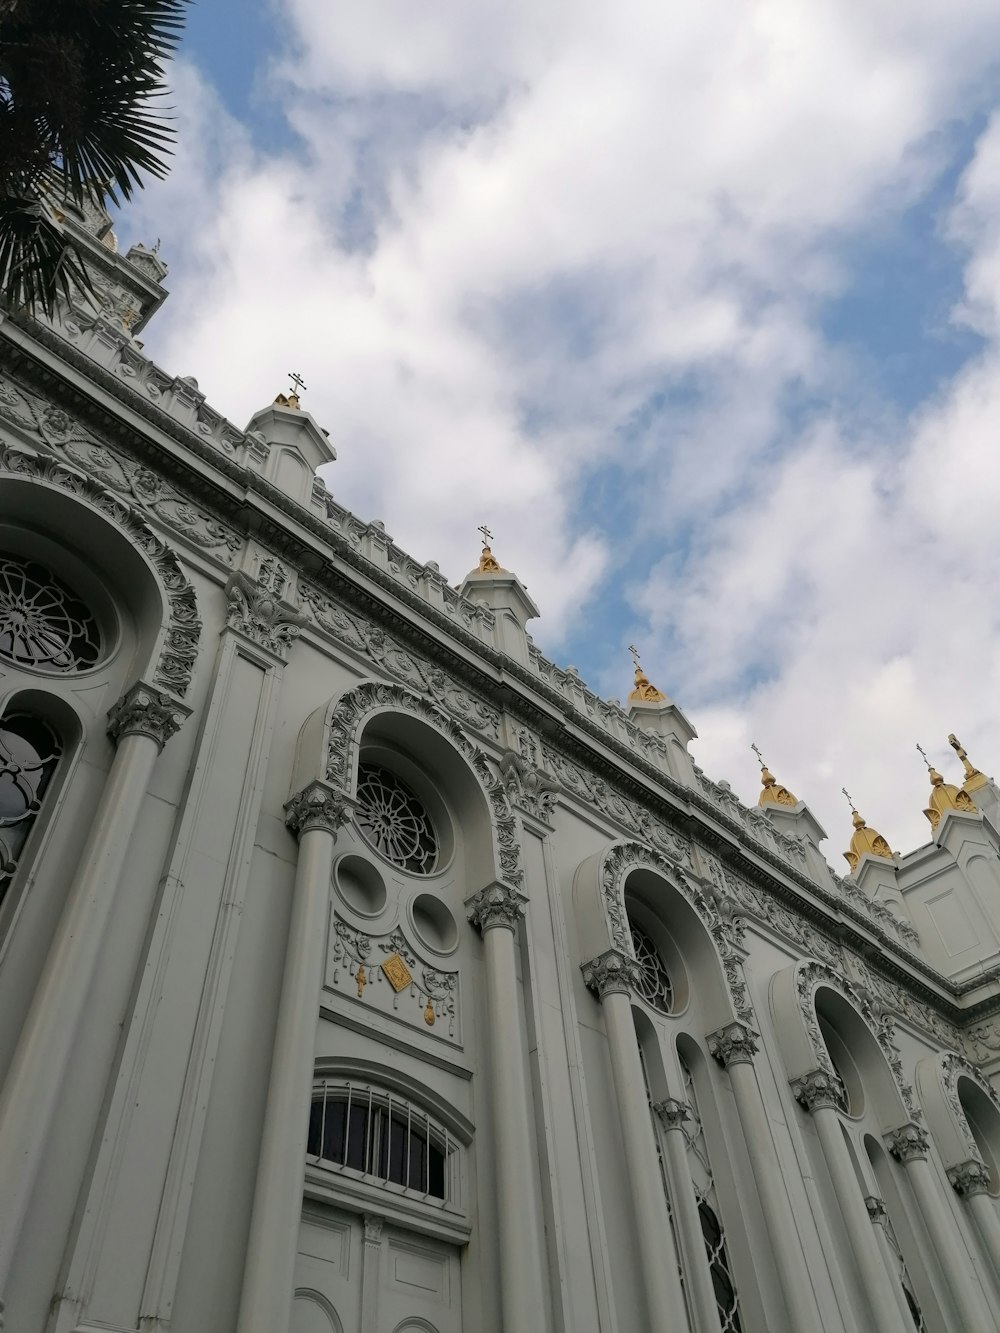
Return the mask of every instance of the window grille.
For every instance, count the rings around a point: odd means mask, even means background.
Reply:
[[[18,861],[63,750],[58,736],[44,720],[32,713],[11,713],[0,719],[0,903],[17,869]]]
[[[672,984],[653,940],[637,926],[630,922],[631,940],[636,959],[639,965],[636,987],[643,999],[659,1012],[670,1013],[673,1005],[673,993]]]
[[[728,1255],[713,1175],[705,1141],[691,1069],[681,1055],[680,1060],[684,1078],[686,1098],[690,1108],[690,1116],[684,1127],[689,1159],[704,1241],[713,1284],[722,1333],[742,1333],[738,1297]]]
[[[85,605],[43,565],[0,552],[0,657],[18,666],[53,672],[72,672],[89,668],[97,662],[101,648],[101,638],[96,620]]]
[[[354,1173],[378,1184],[392,1184],[423,1198],[455,1202],[457,1194],[457,1142],[421,1110],[405,1100],[368,1085],[324,1081],[315,1085],[310,1118],[307,1153],[323,1166]]]
[[[387,860],[400,868],[416,874],[431,874],[436,867],[438,856],[438,839],[428,813],[413,792],[391,771],[382,767],[359,764],[357,796],[359,806],[356,817],[361,832],[372,847]]]

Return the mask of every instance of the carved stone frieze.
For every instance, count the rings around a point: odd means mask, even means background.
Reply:
[[[908,1123],[892,1131],[884,1136],[884,1141],[888,1150],[894,1158],[905,1165],[913,1161],[927,1158],[929,1153],[929,1140],[926,1131],[916,1123]]]
[[[176,733],[191,714],[191,710],[166,694],[142,682],[138,682],[127,690],[109,711],[108,734],[119,744],[127,735],[142,735],[153,739],[161,750],[169,739]]]
[[[516,932],[518,924],[526,909],[528,899],[507,884],[496,883],[488,886],[466,900],[468,920],[485,934],[489,929],[504,928]]]
[[[321,781],[313,781],[293,796],[284,805],[286,825],[300,838],[307,832],[318,829],[324,830],[335,836],[349,817],[350,805],[344,799],[342,794]]]
[[[845,1108],[847,1103],[843,1085],[836,1074],[824,1069],[817,1069],[791,1080],[790,1085],[797,1101],[811,1114],[821,1109],[829,1109],[840,1110]]]
[[[343,992],[410,1025],[429,1029],[451,1041],[460,1041],[460,1006],[459,973],[424,964],[399,927],[387,932],[368,932],[350,924],[334,913],[326,981],[328,989]]]
[[[736,1064],[743,1063],[752,1064],[754,1056],[759,1048],[756,1033],[744,1023],[734,1023],[726,1025],[708,1036],[708,1043],[710,1054],[727,1069]]]
[[[276,597],[269,587],[252,579],[244,571],[233,571],[225,585],[228,602],[227,622],[230,627],[283,660],[287,660],[289,648],[307,621],[307,617]]]
[[[628,953],[622,952],[617,949],[610,949],[581,966],[584,982],[603,1001],[607,995],[615,993],[630,995],[635,990],[638,976],[638,962]]]

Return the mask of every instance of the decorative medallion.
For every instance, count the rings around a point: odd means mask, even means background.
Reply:
[[[392,986],[395,992],[399,993],[412,983],[412,976],[403,959],[398,953],[394,953],[381,963],[381,968],[387,979]]]

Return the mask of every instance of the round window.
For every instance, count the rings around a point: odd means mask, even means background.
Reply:
[[[98,661],[101,651],[101,633],[96,619],[87,606],[44,565],[0,552],[0,657],[14,665],[49,672],[74,672],[88,669]]]
[[[358,807],[356,818],[359,828],[366,841],[390,863],[413,874],[431,874],[438,867],[439,843],[436,831],[425,808],[414,793],[390,770],[380,766],[359,764],[357,793]]]
[[[636,985],[639,993],[652,1007],[665,1014],[671,1012],[673,1005],[673,987],[655,944],[651,938],[634,924],[630,923],[632,945],[639,967]]]

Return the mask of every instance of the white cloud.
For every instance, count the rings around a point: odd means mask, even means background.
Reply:
[[[172,263],[173,298],[148,334],[150,351],[178,373],[196,373],[210,400],[241,422],[282,387],[287,368],[303,372],[308,404],[341,451],[332,482],[339,498],[456,579],[475,561],[475,524],[494,526],[498,554],[525,577],[544,612],[536,637],[556,646],[613,561],[630,568],[653,662],[659,652],[701,732],[705,762],[751,796],[750,725],[776,767],[832,827],[845,823],[833,797],[844,780],[892,842],[919,839],[923,785],[912,742],[936,743],[952,728],[993,748],[990,675],[998,654],[991,562],[985,542],[1000,480],[993,443],[1000,384],[994,345],[907,425],[875,404],[868,418],[835,405],[851,392],[849,356],[821,335],[822,305],[855,279],[845,241],[877,233],[930,188],[953,151],[954,125],[988,105],[988,73],[1000,53],[1000,14],[993,3],[760,0],[757,4],[527,3],[288,0],[289,50],[272,73],[271,93],[301,137],[294,148],[265,153],[225,114],[201,75],[179,65],[182,152],[171,180],[150,190],[141,215]],[[947,238],[968,254],[966,301],[957,316],[994,339],[1000,302],[1000,136],[991,128],[965,176]],[[580,525],[581,496],[603,467],[621,469],[625,526]],[[674,407],[643,424],[648,401],[665,391]],[[681,515],[693,545],[678,551],[671,527]],[[804,427],[792,409],[807,393],[813,408]]]

